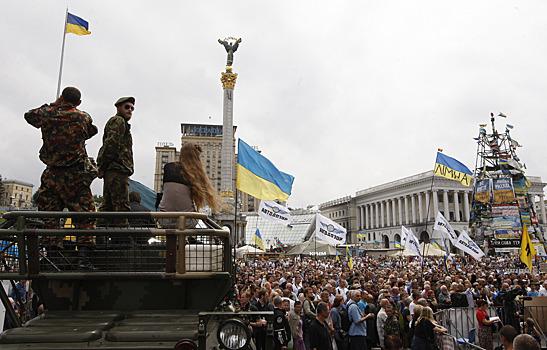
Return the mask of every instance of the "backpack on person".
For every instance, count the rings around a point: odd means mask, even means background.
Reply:
[[[341,320],[341,330],[347,334],[347,332],[348,334],[350,329],[351,323],[349,316],[348,308],[341,308],[339,312]]]

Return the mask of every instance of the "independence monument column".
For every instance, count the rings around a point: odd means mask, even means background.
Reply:
[[[228,37],[223,40],[219,39],[219,43],[224,46],[227,53],[227,57],[226,72],[221,73],[221,81],[223,85],[223,139],[222,143],[221,174],[221,184],[220,193],[222,198],[233,198],[233,177],[234,167],[233,160],[234,156],[233,141],[234,136],[233,127],[233,98],[235,85],[237,77],[237,73],[232,73],[233,56],[239,45],[241,38],[237,39],[232,37]]]

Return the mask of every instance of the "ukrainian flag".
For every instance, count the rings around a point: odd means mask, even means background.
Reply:
[[[444,248],[433,239],[431,239],[431,242],[432,246],[440,250],[444,251]]]
[[[266,250],[260,234],[259,229],[257,229],[254,236],[253,235],[252,242],[253,242],[260,248],[263,250]]]
[[[376,240],[374,240],[374,244],[378,246],[381,244],[380,241]]]
[[[472,173],[465,165],[455,159],[438,152],[434,172],[434,174],[440,176],[453,180],[459,181],[465,186],[470,186],[471,183]]]
[[[394,243],[395,243],[395,247],[400,249],[404,249],[404,248],[399,241],[395,240]]]
[[[68,13],[67,18],[66,29],[66,33],[73,33],[81,36],[82,35],[88,35],[92,33],[88,30],[89,27],[88,22],[81,18],[70,13]]]
[[[261,200],[273,200],[278,199],[283,201],[288,199],[291,193],[294,177],[280,171],[266,158],[260,154],[239,138],[238,147],[237,189]]]
[[[346,246],[346,257],[348,265],[351,271],[353,268],[353,260],[349,250],[349,246]]]

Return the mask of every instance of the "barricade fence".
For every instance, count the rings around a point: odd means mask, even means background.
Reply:
[[[447,329],[448,333],[447,335],[456,339],[468,339],[469,333],[472,329],[476,329],[475,336],[475,342],[470,344],[465,344],[466,348],[473,349],[483,349],[478,346],[478,331],[479,327],[476,315],[478,308],[460,307],[462,308],[456,308],[444,309],[435,313],[435,318],[438,323]],[[487,312],[490,317],[501,317],[502,308],[494,307],[487,307]],[[501,340],[498,334],[494,332],[493,341],[494,339],[494,347],[501,345]],[[450,340],[445,340],[445,342]]]
[[[229,238],[229,232],[222,229],[203,213],[155,212],[132,213],[82,212],[12,212],[2,215],[6,221],[0,224],[0,279],[34,278],[46,274],[58,274],[80,272],[88,274],[141,274],[162,272],[181,276],[192,273],[231,272],[231,254]]]

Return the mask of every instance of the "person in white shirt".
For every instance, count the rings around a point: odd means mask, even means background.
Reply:
[[[342,296],[344,301],[344,305],[347,301],[347,293],[348,291],[347,284],[346,280],[341,278],[339,284],[339,285],[336,289],[336,294]]]

